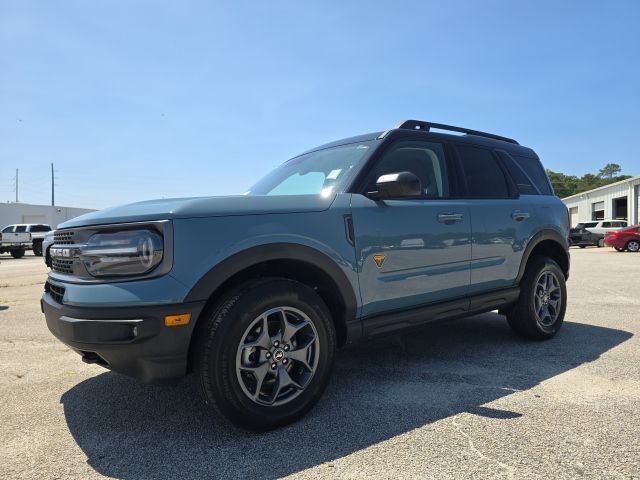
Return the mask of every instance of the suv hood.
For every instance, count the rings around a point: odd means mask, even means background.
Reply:
[[[336,196],[324,197],[317,195],[287,195],[285,196],[236,196],[204,197],[151,200],[113,207],[82,215],[58,225],[58,229],[86,226],[183,218],[225,216],[276,214],[310,212],[318,212],[328,209]]]

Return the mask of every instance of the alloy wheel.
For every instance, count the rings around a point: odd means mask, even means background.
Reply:
[[[320,347],[318,334],[312,320],[303,312],[288,305],[268,310],[254,319],[244,333],[238,347],[236,359],[236,374],[244,394],[255,403],[266,406],[278,406],[288,403],[301,394],[310,383],[318,366]]]
[[[562,292],[559,281],[553,272],[549,271],[543,271],[539,276],[535,284],[534,297],[534,308],[538,322],[541,326],[548,327],[552,325],[557,321],[562,305]]]

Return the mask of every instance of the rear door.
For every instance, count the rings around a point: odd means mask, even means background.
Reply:
[[[453,169],[444,144],[440,142],[401,139],[391,144],[372,167],[363,192],[375,190],[375,179],[384,174],[408,171],[416,175],[421,181],[422,194],[415,198],[373,200],[362,194],[354,194],[352,198],[352,210],[362,303],[362,313],[364,317],[397,309],[403,309],[465,296],[469,285],[470,238],[471,226],[466,200],[452,198],[452,183]]]
[[[506,166],[496,153],[490,149],[465,143],[456,145],[455,149],[462,171],[471,215],[472,247],[470,267],[470,295],[512,286],[518,272],[526,244],[533,234],[535,211],[532,195],[520,195],[516,185],[507,173]]]

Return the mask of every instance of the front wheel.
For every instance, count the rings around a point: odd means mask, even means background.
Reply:
[[[25,252],[25,250],[12,250],[11,253],[12,257],[16,259],[22,258],[24,256]]]
[[[599,239],[597,243],[597,247],[600,248],[604,247],[604,239],[602,238],[600,239]]]
[[[253,430],[268,430],[294,422],[308,412],[320,398],[327,384],[333,362],[336,343],[334,327],[327,307],[314,290],[303,284],[288,279],[272,278],[247,283],[226,296],[201,321],[206,322],[199,328],[195,356],[196,377],[205,401],[214,411],[220,413],[234,424]]]
[[[630,240],[626,245],[626,250],[630,252],[635,252],[633,253],[640,251],[640,241],[636,240]]]
[[[562,325],[566,309],[567,301],[565,278],[564,274],[556,262],[547,256],[535,256],[530,260],[520,285],[520,295],[518,300],[507,312],[507,321],[514,331],[524,337],[537,340],[542,340],[551,338],[558,332]]]

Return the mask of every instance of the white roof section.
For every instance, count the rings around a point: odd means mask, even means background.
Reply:
[[[615,186],[622,185],[626,183],[640,183],[640,176],[634,176],[634,177],[623,180],[609,184],[604,186],[589,190],[577,193],[568,197],[562,198],[563,201],[572,199],[577,198],[585,194],[595,192],[601,191]]]

